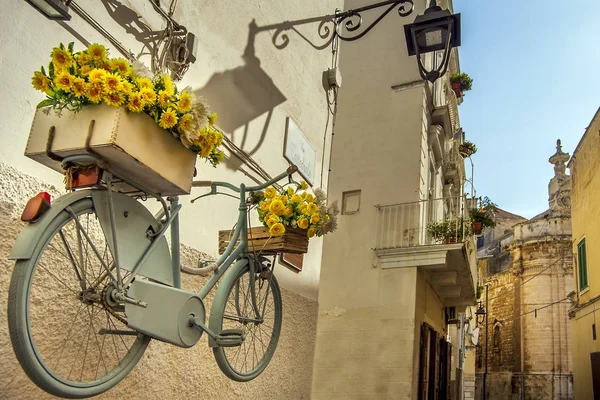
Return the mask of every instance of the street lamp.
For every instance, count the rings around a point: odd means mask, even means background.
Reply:
[[[445,74],[448,66],[451,50],[452,47],[460,46],[461,42],[460,29],[460,14],[452,14],[447,10],[442,10],[440,6],[435,5],[435,0],[432,0],[431,6],[425,10],[424,15],[416,17],[414,23],[410,24],[404,26],[407,44],[408,54],[411,56],[416,54],[421,77],[433,83],[437,79]],[[442,61],[436,68],[434,63],[431,70],[427,70],[423,64],[421,54],[444,50]]]
[[[460,14],[452,14],[447,10],[443,10],[436,4],[436,0],[431,0],[430,7],[425,10],[424,14],[416,17],[413,23],[404,26],[405,36],[409,56],[416,55],[420,74],[422,78],[432,83],[445,74],[449,63],[451,48],[461,45],[460,30]],[[394,7],[398,6],[398,13],[402,18],[411,14],[413,9],[413,0],[390,0],[343,12],[336,12],[334,20],[336,37],[344,41],[353,41],[359,39],[365,35],[391,11]],[[357,34],[353,33],[361,27],[362,21],[361,12],[372,10],[384,6],[390,6],[372,23],[361,32]],[[438,51],[444,51],[441,63],[436,66],[433,62],[432,69],[427,69],[422,63],[421,55]],[[347,36],[341,32],[341,27],[352,34]]]
[[[59,0],[25,0],[47,18],[51,20],[58,20],[67,21],[71,19],[71,17],[68,12],[68,6],[71,0],[67,0],[66,4]]]
[[[487,316],[488,304],[488,293],[489,285],[486,284],[486,303],[485,310],[481,300],[479,306],[479,307],[475,313],[477,323],[482,324],[485,320],[485,367],[483,381],[483,399],[485,400],[487,398],[486,391],[486,382],[488,370],[488,320]]]
[[[486,311],[484,310],[482,302],[480,302],[479,307],[475,312],[477,324],[479,325],[483,323],[486,315]]]

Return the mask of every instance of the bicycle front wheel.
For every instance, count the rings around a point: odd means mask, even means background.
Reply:
[[[217,363],[223,373],[232,380],[244,382],[254,379],[264,371],[271,359],[277,346],[281,329],[282,319],[282,302],[280,289],[277,281],[271,270],[265,269],[260,272],[255,272],[253,277],[248,265],[237,273],[237,277],[229,281],[225,280],[219,288],[225,295],[221,298],[218,292],[213,305],[215,312],[220,316],[222,330],[236,329],[244,332],[245,338],[240,346],[234,347],[216,347],[212,349]]]
[[[8,316],[10,336],[16,356],[22,367],[32,381],[45,391],[59,397],[80,398],[95,396],[113,387],[131,371],[143,354],[149,342],[150,338],[127,328],[123,307],[112,300],[109,294],[115,285],[106,271],[111,270],[115,274],[112,255],[90,199],[84,199],[69,206],[73,214],[63,211],[51,222],[36,245],[32,258],[16,262],[9,289]]]

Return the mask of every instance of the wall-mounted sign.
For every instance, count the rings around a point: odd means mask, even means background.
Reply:
[[[286,123],[286,131],[284,147],[284,156],[289,162],[298,167],[299,172],[306,181],[312,186],[314,182],[315,175],[316,155],[316,151],[312,146],[306,137],[291,118],[288,117]]]

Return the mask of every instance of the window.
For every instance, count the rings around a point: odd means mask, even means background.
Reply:
[[[586,254],[586,246],[585,239],[582,239],[578,244],[577,249],[578,247],[577,254],[578,267],[579,287],[580,291],[588,287],[587,265]]]

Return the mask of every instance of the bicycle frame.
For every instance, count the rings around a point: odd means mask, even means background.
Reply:
[[[88,161],[99,163],[109,174],[106,179],[107,185],[108,210],[113,242],[116,277],[120,289],[129,285],[158,242],[160,237],[164,235],[167,229],[171,228],[171,256],[173,280],[173,287],[181,289],[180,256],[179,213],[182,207],[177,196],[169,197],[170,208],[168,207],[163,197],[119,174],[112,171],[98,158],[91,154],[70,156],[64,159],[62,163]],[[131,269],[131,274],[120,286],[121,268],[118,257],[118,231],[116,227],[114,216],[114,204],[112,188],[113,176],[137,189],[142,193],[155,198],[161,202],[162,210],[154,216],[161,224],[160,230],[154,234],[152,241]],[[216,262],[217,266],[212,277],[201,289],[198,296],[203,300],[229,268],[235,261],[243,258],[248,253],[247,222],[247,214],[246,193],[261,190],[281,180],[297,171],[297,167],[291,166],[283,173],[260,185],[247,187],[243,183],[238,187],[226,182],[197,181],[192,183],[194,187],[203,186],[212,188],[209,193],[194,198],[192,202],[204,197],[217,194],[217,187],[223,187],[231,190],[239,194],[239,214],[237,224],[228,247]],[[124,297],[120,300],[131,302],[136,300]],[[106,273],[112,276],[111,272],[107,269]],[[90,242],[91,247],[95,248],[94,244]],[[235,245],[239,239],[239,245]]]

